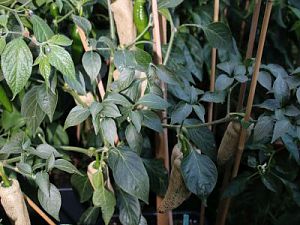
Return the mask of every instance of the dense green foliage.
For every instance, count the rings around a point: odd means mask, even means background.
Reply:
[[[36,190],[36,196],[44,210],[58,221],[61,204],[60,193],[51,178],[52,173],[62,175],[58,170],[72,174],[71,182],[82,203],[87,202],[90,206],[82,215],[78,224],[94,224],[100,215],[107,225],[113,214],[118,212],[121,223],[125,225],[145,224],[141,206],[148,203],[150,190],[163,197],[167,188],[168,176],[161,160],[155,158],[154,134],[168,127],[171,138],[177,135],[178,141],[170,140],[170,144],[179,143],[183,152],[182,174],[187,188],[202,201],[208,204],[209,217],[213,220],[216,214],[216,199],[220,197],[218,186],[222,179],[223,169],[215,166],[217,147],[224,132],[222,123],[235,119],[242,122],[243,112],[234,112],[237,104],[240,82],[250,84],[255,59],[244,59],[252,13],[255,0],[251,0],[249,9],[244,11],[244,1],[224,0],[221,5],[221,22],[212,22],[213,2],[206,0],[159,0],[159,11],[168,19],[168,44],[163,46],[164,64],[156,65],[153,61],[151,40],[148,36],[151,30],[128,46],[120,46],[117,39],[113,19],[108,12],[107,2],[103,0],[54,0],[12,1],[0,2],[0,22],[1,86],[0,100],[1,106],[0,163],[11,177],[18,173],[25,177]],[[240,196],[233,202],[228,224],[256,224],[280,225],[289,220],[290,225],[299,223],[300,197],[299,165],[300,115],[300,5],[298,0],[282,0],[274,3],[256,94],[251,123],[254,127],[243,157],[240,175],[226,189],[222,197]],[[219,49],[215,92],[209,92],[210,56],[212,47]],[[207,128],[206,109],[209,102],[217,104],[215,115],[216,125],[215,133]],[[90,50],[84,52],[77,26],[82,29],[88,40]],[[86,174],[87,165],[94,160],[96,172],[92,177],[93,188]],[[168,85],[168,100],[164,99],[162,91],[158,84],[159,79]],[[101,79],[106,86],[106,93],[102,101],[97,85]],[[159,113],[167,109],[168,123],[162,123]],[[115,67],[120,73],[118,81],[111,78]],[[147,1],[143,10],[150,15],[151,4]],[[147,81],[145,94],[141,96],[141,86]],[[240,29],[242,21],[246,21],[245,34]],[[76,141],[75,126],[82,131]],[[144,43],[145,50],[132,46]],[[146,77],[136,75],[144,71]],[[7,101],[6,96],[11,99],[12,107]],[[92,96],[90,101],[86,101],[86,96]],[[79,155],[80,162],[73,160]]]

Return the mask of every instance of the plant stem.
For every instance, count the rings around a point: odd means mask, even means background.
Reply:
[[[113,79],[113,73],[115,69],[115,66],[113,62],[113,55],[110,59],[110,63],[108,76],[106,90],[107,93],[110,89],[111,84]]]
[[[63,90],[71,95],[72,95],[73,98],[80,104],[85,107],[87,107],[87,104],[81,100],[81,99],[77,93],[73,90],[69,88],[69,86],[65,83],[63,87]]]
[[[84,154],[90,157],[91,157],[95,154],[94,153],[92,150],[79,147],[71,146],[60,146],[56,148],[59,148],[65,151],[71,151]]]
[[[111,38],[113,41],[114,42],[116,41],[116,37],[115,26],[113,17],[111,7],[111,0],[107,0],[108,10],[109,15],[110,29],[110,34]]]
[[[75,10],[73,9],[59,19],[57,21],[56,19],[56,24],[58,24],[63,21],[67,18],[72,14],[73,14]]]
[[[131,43],[126,46],[126,48],[132,47],[131,46],[136,44],[136,42],[142,38],[147,31],[148,33],[149,28],[153,26],[152,18],[151,14],[150,17],[147,27],[142,31],[143,32],[139,34]]]
[[[17,162],[19,162],[21,160],[21,156],[17,156],[19,157],[10,158],[10,159],[3,160],[3,164],[11,164]]]
[[[8,178],[6,174],[2,163],[0,163],[0,175],[2,179],[3,183],[3,186],[6,187],[10,187],[11,185],[11,183]]]
[[[93,166],[95,169],[99,169],[100,165],[100,160],[99,153],[97,153],[95,154],[96,158],[95,163],[94,162]]]
[[[228,122],[232,120],[233,118],[229,117],[231,116],[226,116],[226,117],[213,121],[205,123],[201,123],[192,125],[178,125],[166,124],[162,124],[163,127],[168,128],[172,128],[176,129],[181,127],[181,126],[188,129],[189,128],[194,128],[205,127],[217,124]]]
[[[169,42],[168,47],[163,63],[163,65],[167,65],[170,55],[170,54],[172,50],[175,37],[176,32],[177,34],[177,29],[174,27],[173,22],[173,21],[169,24],[171,24],[171,33]]]

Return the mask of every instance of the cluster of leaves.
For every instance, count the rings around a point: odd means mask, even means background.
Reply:
[[[181,170],[187,188],[205,202],[217,183],[218,173],[214,161],[216,157],[216,143],[214,135],[205,125],[206,103],[227,104],[225,108],[227,118],[234,101],[231,94],[239,84],[249,81],[253,70],[254,60],[244,60],[236,42],[239,32],[233,32],[233,38],[227,25],[249,19],[255,2],[251,0],[249,13],[241,13],[238,1],[222,1],[221,8],[228,7],[228,22],[222,14],[221,22],[212,22],[212,2],[205,0],[198,1],[164,0],[159,1],[159,9],[171,25],[173,38],[162,50],[166,59],[164,65],[154,65],[151,54],[151,46],[144,50],[130,46],[118,46],[118,42],[104,29],[97,29],[102,22],[108,26],[106,1],[55,0],[59,15],[52,19],[49,14],[49,4],[54,1],[38,0],[33,3],[20,1],[10,3],[11,8],[0,5],[2,9],[0,17],[1,34],[0,41],[1,65],[1,83],[13,101],[14,108],[12,114],[4,110],[1,115],[0,158],[11,173],[20,173],[35,185],[41,206],[58,221],[61,198],[58,190],[49,180],[49,174],[56,169],[72,174],[71,183],[78,194],[81,203],[88,202],[90,206],[82,215],[78,224],[95,224],[101,212],[103,221],[108,224],[117,207],[121,223],[133,225],[148,224],[142,214],[142,204],[148,203],[149,190],[163,197],[167,188],[168,174],[161,160],[153,158],[153,132],[162,132],[164,128],[175,128],[190,147],[184,153]],[[278,26],[293,33],[287,41],[294,48],[283,48],[281,44],[275,44],[277,54],[284,56],[288,71],[276,64],[278,60],[272,50],[267,47],[265,60],[268,64],[261,66],[254,117],[257,118],[253,133],[249,140],[243,163],[247,166],[241,175],[229,185],[222,197],[242,196],[233,207],[244,208],[244,202],[262,198],[253,188],[256,184],[267,194],[268,213],[273,217],[264,224],[280,224],[289,214],[280,215],[286,207],[291,209],[290,213],[299,210],[299,185],[298,171],[300,160],[298,147],[300,135],[300,90],[299,69],[295,68],[296,60],[295,54],[299,53],[299,47],[295,43],[299,42],[299,5],[295,0],[276,2],[273,20],[278,22],[269,28],[273,32],[265,46],[280,42],[281,30],[275,31]],[[90,49],[81,55],[79,65],[74,65],[78,56],[74,52],[74,44],[78,44],[68,32],[70,23],[81,28],[87,38]],[[90,178],[85,171],[87,164],[79,172],[65,150],[77,151],[91,158],[96,172]],[[210,67],[210,53],[212,47],[218,48],[217,78],[214,92],[208,91]],[[80,148],[69,146],[68,134],[64,130],[82,124]],[[260,221],[266,218],[256,211],[267,208],[260,202],[253,212],[253,220]],[[105,97],[99,101],[98,83],[101,79],[107,84]],[[277,203],[273,197],[283,193],[287,196],[279,209],[274,207]],[[168,84],[168,99],[164,99],[158,80]],[[245,210],[231,214],[231,224],[240,223],[239,217]],[[170,124],[163,124],[158,114],[167,109],[167,120]],[[93,11],[98,10],[99,4],[106,10],[102,14],[90,17]],[[112,81],[114,67],[119,71],[117,80]],[[74,98],[76,105],[69,101],[70,96]],[[295,201],[290,204],[290,197]],[[88,95],[92,98],[86,101]]]
[[[2,118],[3,133],[0,154],[5,166],[12,172],[20,173],[34,183],[38,190],[38,198],[42,207],[55,219],[59,220],[59,210],[61,206],[61,197],[59,191],[49,180],[49,174],[55,169],[73,174],[71,181],[78,193],[82,202],[91,201],[92,205],[82,215],[79,224],[94,224],[101,209],[103,221],[108,225],[117,205],[121,224],[146,224],[141,212],[140,200],[147,204],[150,189],[162,197],[166,191],[168,176],[161,160],[153,158],[153,147],[149,141],[151,131],[162,132],[164,126],[157,112],[168,109],[170,116],[171,126],[178,127],[185,123],[186,128],[184,134],[189,142],[201,149],[202,154],[193,148],[185,155],[182,167],[182,171],[186,184],[190,191],[205,200],[212,191],[217,181],[217,171],[213,162],[215,146],[214,135],[205,127],[187,127],[192,124],[205,122],[205,109],[203,103],[209,101],[220,102],[225,93],[215,95],[196,88],[194,77],[201,81],[203,77],[201,72],[204,59],[195,58],[195,53],[203,47],[192,36],[187,46],[184,40],[187,35],[178,30],[175,44],[169,46],[171,53],[168,66],[153,64],[151,53],[138,48],[134,49],[118,47],[116,40],[102,34],[96,38],[92,38],[92,24],[83,13],[85,6],[97,4],[78,1],[63,2],[57,1],[59,13],[69,15],[68,10],[75,14],[69,19],[80,28],[89,39],[90,50],[84,53],[80,65],[73,65],[74,55],[69,53],[75,40],[61,28],[58,23],[69,17],[57,17],[51,25],[45,19],[44,12],[48,10],[49,2],[39,1],[34,6],[31,2],[14,4],[11,8],[5,7],[0,19],[2,31],[1,42],[1,70],[3,74],[3,83],[11,90],[14,107],[12,115],[4,111]],[[221,47],[219,43],[231,45],[230,31],[224,23],[209,23],[200,27],[213,47]],[[69,147],[65,129],[82,124],[92,127],[81,136],[92,134],[98,140],[94,144],[85,141],[87,148]],[[70,162],[70,158],[64,149],[79,151],[97,160],[94,163],[96,171],[90,180],[86,173],[81,172]],[[119,73],[119,79],[110,83],[112,72],[108,73],[106,93],[102,101],[98,100],[97,82],[101,79],[100,71],[107,67],[103,61],[114,57],[110,65],[110,72],[115,66]],[[64,127],[60,126],[66,106],[58,107],[65,98],[63,91],[69,93],[74,99],[77,105],[71,109],[64,122]],[[182,1],[167,2],[162,0],[159,5],[160,9],[169,15],[169,20],[173,23],[169,8],[177,7]],[[163,98],[163,93],[157,83],[158,79],[170,85],[172,97],[168,101]],[[176,56],[177,48],[186,51],[184,58]],[[83,97],[89,94],[93,96],[90,103],[83,101]],[[189,76],[183,76],[187,68]],[[183,69],[177,71],[178,65]],[[8,118],[15,119],[9,122]],[[179,64],[174,61],[181,60]]]

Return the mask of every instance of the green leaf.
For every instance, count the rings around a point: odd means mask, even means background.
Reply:
[[[139,155],[140,155],[142,148],[143,143],[143,139],[142,135],[138,132],[133,124],[129,124],[126,129],[125,132],[125,136],[128,143],[129,147]]]
[[[73,41],[66,36],[65,35],[57,34],[53,36],[52,36],[48,42],[55,45],[65,46],[69,46],[71,45]]]
[[[136,105],[140,104],[141,105],[147,106],[152,109],[161,110],[168,108],[170,105],[167,101],[160,97],[151,93],[148,93],[142,97],[137,101]]]
[[[133,51],[134,53],[135,65],[135,69],[142,72],[147,72],[149,65],[152,61],[152,59],[151,55],[147,52],[141,49],[138,48]]]
[[[228,27],[228,26],[221,22],[215,22],[203,27],[204,35],[205,33],[206,38],[212,47],[220,49],[225,49],[229,50],[233,49],[232,42],[232,38],[231,33]]]
[[[183,2],[183,0],[159,0],[158,3],[158,7],[159,9],[166,8],[174,8]]]
[[[191,113],[193,109],[192,107],[193,106],[189,104],[181,101],[175,107],[171,114],[171,123],[173,124],[177,123],[181,124]]]
[[[71,79],[75,80],[76,79],[75,74],[75,69],[74,64],[70,55],[65,49],[59,46],[55,45],[49,45],[49,51],[47,51],[47,55],[49,60],[49,63],[65,76]]]
[[[55,156],[52,152],[46,161],[46,168],[47,172],[49,172],[53,169],[55,161]]]
[[[29,175],[29,177],[32,173],[32,168],[29,164],[21,162],[19,163],[17,163],[16,166],[19,171],[20,172],[25,175]]]
[[[154,192],[160,196],[164,196],[167,190],[168,184],[168,172],[164,166],[164,164],[162,160],[156,159],[143,159],[143,162],[149,177],[150,185],[150,189]]]
[[[5,48],[1,56],[1,66],[3,73],[4,77],[6,81],[13,93],[14,97],[24,88],[31,74],[32,70],[33,60],[32,55],[30,50],[22,38],[17,38],[8,43]]]
[[[248,173],[244,173],[233,179],[233,181],[231,181],[224,191],[223,195],[222,193],[222,198],[230,198],[236,196],[241,193],[246,189],[249,180],[249,176],[252,175]]]
[[[121,105],[125,107],[129,107],[132,106],[132,105],[127,98],[122,95],[118,93],[108,93],[106,97],[103,102],[112,102],[110,103]]]
[[[0,154],[17,154],[22,152],[22,146],[25,139],[25,133],[22,131],[19,132],[14,134],[10,137],[10,138],[5,144],[0,151]]]
[[[209,102],[220,103],[224,103],[225,99],[226,96],[224,91],[220,92],[205,92],[203,96],[201,98],[202,101]]]
[[[119,217],[120,220],[123,225],[139,225],[139,223],[141,216],[141,209],[140,204],[138,198],[135,197],[125,192],[120,189],[117,189],[117,199],[119,211],[120,212]]]
[[[6,15],[0,15],[0,25],[4,27],[7,27],[8,17],[10,16]]]
[[[101,63],[102,63],[100,55],[96,52],[92,51],[89,51],[85,52],[82,58],[82,64],[86,72],[89,76],[91,80],[91,81],[95,81],[100,71],[101,67]]]
[[[44,159],[48,159],[52,154],[56,157],[60,157],[61,155],[55,148],[48,144],[41,144],[36,147],[36,151],[30,151],[30,153],[36,155],[41,158]]]
[[[30,18],[30,20],[33,26],[33,31],[35,36],[39,42],[44,42],[50,39],[54,34],[50,27],[48,25],[43,19],[36,15],[32,15]]]
[[[261,85],[269,91],[272,89],[272,79],[271,75],[268,72],[262,71],[259,72],[258,81],[260,85]]]
[[[41,108],[39,104],[38,94],[40,87],[38,86],[34,86],[26,93],[23,99],[21,107],[21,113],[24,118],[25,118],[28,129],[33,133],[31,134],[35,134],[38,127],[39,127],[45,116],[45,114]]]
[[[106,139],[113,147],[114,145],[114,141],[118,134],[117,133],[117,128],[114,120],[110,118],[104,118],[100,120],[100,126],[102,130],[102,135],[103,133],[104,139]]]
[[[92,26],[90,22],[86,18],[74,15],[72,15],[73,22],[78,26],[85,32],[85,33],[87,37],[90,32],[92,28]]]
[[[236,62],[232,61],[228,61],[224,62],[217,64],[217,68],[220,70],[224,71],[225,72],[229,75],[231,75],[234,71],[235,65],[236,67]]]
[[[275,98],[282,104],[286,102],[289,98],[290,94],[290,91],[287,83],[281,76],[277,76],[276,80],[274,81],[273,88]]]
[[[222,74],[217,77],[215,85],[216,91],[222,91],[226,89],[231,86],[234,80],[234,78],[231,78],[224,74]]]
[[[273,135],[271,143],[275,142],[278,138],[282,137],[288,130],[290,126],[290,122],[288,120],[284,119],[282,120],[276,121],[274,128]]]
[[[53,118],[53,117],[56,107],[58,99],[58,95],[51,92],[51,90],[44,85],[41,85],[37,93],[37,100],[40,107],[43,111],[43,112],[47,114],[50,120],[51,123]]]
[[[99,211],[99,207],[91,207],[93,206],[89,207],[86,211],[84,211],[79,220],[78,224],[83,225],[95,225],[97,221],[99,215],[100,209]],[[91,194],[93,193],[92,191]]]
[[[81,71],[77,70],[75,74],[75,80],[73,77],[63,76],[64,79],[66,83],[71,88],[78,92],[78,94],[82,95],[86,95],[86,86],[83,74],[82,75]]]
[[[50,87],[49,79],[51,74],[51,67],[48,57],[45,55],[41,57],[39,63],[39,70],[45,81],[47,85],[47,87]]]
[[[0,37],[0,56],[2,54],[4,49],[5,49],[6,44],[6,40],[5,37]]]
[[[117,92],[122,91],[128,88],[133,82],[135,78],[135,74],[134,70],[126,69],[125,69],[120,72],[120,74],[118,80],[114,81],[111,86],[111,89]]]
[[[276,193],[277,192],[279,191],[279,187],[281,187],[279,185],[281,184],[280,180],[274,176],[270,174],[265,174],[260,177],[262,182],[267,189],[271,191]]]
[[[58,170],[64,171],[68,173],[72,173],[70,174],[76,173],[80,175],[82,175],[72,163],[66,160],[62,159],[57,159],[56,161],[55,159],[54,168],[60,169]]]
[[[75,188],[79,195],[81,204],[82,203],[87,201],[92,197],[93,189],[93,188],[88,178],[88,176],[84,175],[79,175],[75,173],[71,177],[71,183],[74,188]]]
[[[125,50],[119,50],[115,52],[114,57],[114,62],[120,72],[121,72],[125,69],[134,69],[142,72],[146,72],[148,69],[149,65],[152,61],[151,55],[148,53],[140,49],[137,49],[133,51]]]
[[[257,122],[254,128],[254,130],[253,137],[254,141],[259,142],[267,139],[267,138],[272,136],[273,127],[274,125],[274,121],[272,117],[266,116],[263,116],[259,117]]]
[[[292,137],[290,135],[286,134],[282,136],[282,140],[286,148],[292,156],[296,161],[296,162],[300,163],[299,159],[300,159],[298,146],[297,145],[294,141]]]
[[[198,117],[202,122],[205,122],[205,116],[204,118],[205,114],[205,109],[203,105],[199,104],[200,105],[194,105],[192,106],[194,111]]]
[[[129,116],[131,120],[131,121],[135,127],[138,133],[139,132],[140,132],[143,120],[143,114],[139,111],[131,111],[129,115]]]
[[[50,184],[49,177],[48,173],[44,171],[41,171],[37,173],[35,177],[35,181],[38,186],[40,191],[43,192],[44,195],[49,196],[50,196]]]
[[[206,199],[208,195],[212,192],[216,184],[218,174],[216,166],[208,156],[201,154],[194,150],[192,150],[187,156],[183,158],[181,166],[182,174],[186,185],[188,189],[202,199]]]
[[[145,126],[153,130],[158,132],[162,132],[163,128],[162,129],[161,121],[158,115],[155,113],[149,110],[144,110],[142,111],[143,115],[143,126]]]
[[[61,196],[59,190],[52,184],[50,184],[50,195],[45,195],[39,188],[38,193],[38,199],[40,203],[44,210],[57,220],[59,221],[59,213],[61,206]]]
[[[109,166],[112,168],[114,180],[119,187],[126,192],[142,200],[146,203],[148,203],[149,187],[149,179],[146,170],[140,157],[134,152],[128,150],[124,149],[117,149],[113,150],[109,156]]]
[[[81,123],[87,119],[89,117],[90,113],[89,109],[84,107],[80,105],[74,107],[70,112],[67,117],[65,122],[64,129],[67,129],[68,127],[75,126]]]
[[[111,102],[107,102],[103,104],[103,110],[101,111],[101,115],[107,117],[116,118],[121,116],[120,112],[118,108],[115,104],[112,104]]]
[[[156,75],[157,75],[159,79],[168,84],[175,85],[180,85],[181,83],[181,82],[178,78],[174,72],[172,72],[166,67],[162,65],[158,65],[154,67],[156,68],[155,69]]]
[[[116,201],[114,194],[106,189],[103,185],[100,189],[96,189],[94,192],[93,197],[93,202],[95,206],[101,207],[102,215],[102,217],[105,223],[105,225],[108,225],[113,215],[115,209]]]

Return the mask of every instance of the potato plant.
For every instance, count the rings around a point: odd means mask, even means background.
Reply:
[[[0,95],[1,111],[0,162],[1,188],[8,188],[16,181],[28,183],[34,190],[40,206],[54,219],[58,222],[62,199],[56,183],[66,173],[81,202],[89,206],[81,216],[78,224],[95,224],[100,217],[107,225],[116,213],[122,225],[148,224],[142,213],[143,206],[149,203],[149,191],[161,197],[170,196],[164,200],[163,212],[175,208],[192,194],[198,197],[199,205],[207,206],[209,218],[213,221],[217,218],[217,199],[240,196],[233,201],[228,219],[229,224],[281,224],[289,217],[291,225],[299,222],[300,192],[299,186],[300,92],[299,42],[300,38],[300,6],[297,0],[275,1],[270,22],[256,89],[255,99],[250,120],[244,122],[245,108],[239,106],[239,86],[246,85],[246,100],[256,60],[254,56],[246,59],[244,55],[252,15],[257,1],[250,0],[246,10],[244,1],[222,0],[220,6],[220,22],[213,22],[213,2],[206,0],[193,1],[185,0],[158,0],[158,11],[167,21],[167,41],[162,43],[163,63],[157,63],[157,41],[154,37],[154,21],[151,1],[128,0],[128,9],[141,11],[146,18],[138,18],[138,13],[117,6],[122,0],[1,0],[0,5],[0,44],[1,72]],[[219,187],[226,167],[230,167],[233,161],[238,142],[239,132],[243,128],[249,133],[239,175],[229,182],[224,191]],[[156,137],[167,129],[169,134],[170,156],[174,145],[179,152],[171,161],[173,170],[169,175],[162,159],[155,157]],[[217,167],[217,154],[223,135],[228,137],[230,156]],[[213,91],[209,91],[212,47],[217,49],[217,74]],[[236,135],[225,135],[226,123],[237,124]],[[207,117],[208,104],[214,104],[214,118],[211,122]],[[120,23],[127,20],[131,15],[131,23]],[[166,92],[160,83],[167,85],[167,99]],[[251,219],[245,220],[245,214],[251,215]],[[118,20],[118,12],[125,16]],[[239,29],[243,21],[244,28]]]

